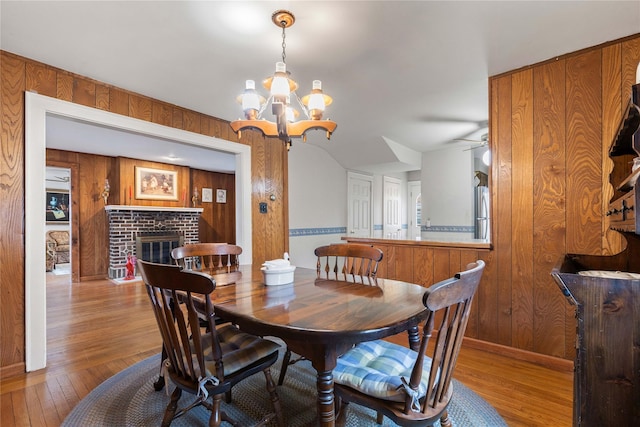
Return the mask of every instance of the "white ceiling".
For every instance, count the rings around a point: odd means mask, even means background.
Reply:
[[[300,86],[300,96],[310,91],[312,78],[323,80],[323,89],[335,99],[325,114],[339,125],[328,143],[321,131],[311,131],[308,143],[320,145],[347,169],[371,170],[382,164],[406,170],[413,169],[417,153],[450,146],[453,139],[463,137],[478,139],[486,130],[488,115],[488,77],[611,40],[640,32],[640,1],[300,1],[123,2],[0,1],[0,45],[2,49],[141,94],[227,120],[239,119],[241,111],[234,98],[242,91],[245,79],[261,80],[273,73],[275,62],[281,59],[281,30],[270,21],[272,12],[281,8],[294,12],[297,22],[287,30],[287,66]],[[128,144],[129,153],[137,146]]]
[[[114,157],[120,156],[191,167],[196,169],[229,173],[235,173],[235,155],[230,153],[222,152],[197,146],[126,131],[119,129],[106,127],[55,115],[48,115],[46,125],[46,141],[47,147],[77,152],[86,152]]]

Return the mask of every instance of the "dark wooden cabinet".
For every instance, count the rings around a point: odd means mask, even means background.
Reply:
[[[576,307],[577,329],[574,383],[574,426],[589,427],[620,426],[640,426],[640,280],[637,275],[640,271],[640,219],[635,214],[640,188],[636,192],[636,185],[640,176],[640,169],[632,170],[633,159],[640,154],[640,84],[633,85],[631,101],[612,144],[609,154],[614,164],[610,179],[615,192],[606,214],[610,219],[610,228],[621,232],[627,241],[627,247],[618,254],[610,256],[567,254],[553,270],[552,275],[566,298]],[[622,278],[618,272],[631,273],[632,278]],[[591,276],[585,275],[587,271],[597,275]]]

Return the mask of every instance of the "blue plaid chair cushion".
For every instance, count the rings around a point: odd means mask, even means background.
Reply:
[[[386,400],[402,402],[406,399],[405,381],[407,385],[418,354],[414,350],[382,340],[359,343],[338,359],[336,367],[333,371],[334,382],[350,387],[370,396]],[[427,381],[431,364],[431,358],[424,358],[422,382],[415,398],[420,399],[426,395]]]

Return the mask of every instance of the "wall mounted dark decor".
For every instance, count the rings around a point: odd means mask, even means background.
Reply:
[[[46,190],[46,223],[69,223],[70,213],[69,209],[70,203],[70,196],[68,190]]]

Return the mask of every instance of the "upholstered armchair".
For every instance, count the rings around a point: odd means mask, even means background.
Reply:
[[[55,246],[56,246],[55,242],[48,240],[46,242],[46,271],[48,272],[53,270],[55,266]]]
[[[70,262],[70,249],[69,232],[57,230],[47,232],[47,252],[51,249],[53,250],[53,268],[55,268],[55,264],[67,263]],[[47,255],[47,259],[49,259],[49,255]]]

